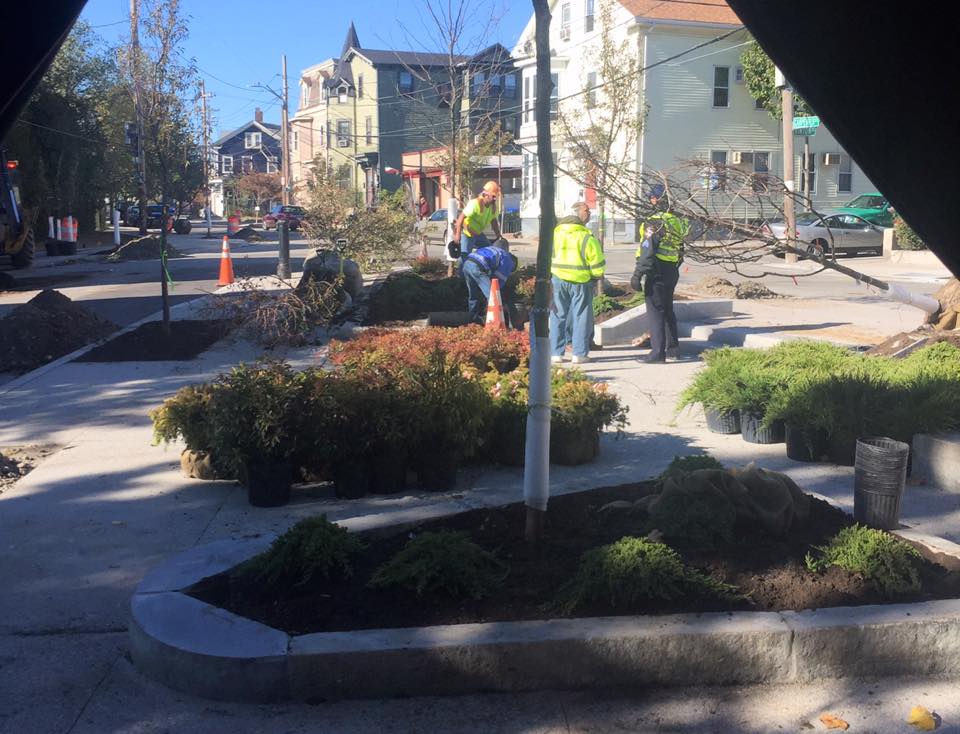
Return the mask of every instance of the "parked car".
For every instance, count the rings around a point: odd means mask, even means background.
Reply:
[[[146,222],[147,228],[160,228],[164,207],[160,204],[148,204],[146,208],[147,213]],[[127,226],[140,227],[140,206],[130,206],[127,210],[126,222]],[[169,204],[166,207],[168,217],[176,217],[176,206]]]
[[[808,253],[820,256],[827,254],[849,254],[864,253],[882,255],[883,249],[883,233],[882,228],[858,216],[838,211],[833,211],[820,214],[811,212],[799,213],[796,218],[796,238]],[[780,220],[767,223],[767,228],[777,239],[785,239],[786,233],[785,222]]]
[[[428,239],[437,239],[443,242],[448,241],[447,233],[447,208],[442,208],[435,211],[425,220],[418,221],[418,227],[421,232],[425,233]]]
[[[136,224],[139,220],[139,205],[128,205],[122,214],[122,221],[125,226],[136,226]]]
[[[287,221],[290,230],[295,231],[300,228],[306,214],[305,210],[301,206],[283,205],[276,205],[263,217],[263,225],[264,229],[271,229],[276,228],[278,221]]]
[[[894,217],[893,210],[886,197],[877,192],[863,193],[834,211],[854,215],[874,224],[884,227],[892,227]]]

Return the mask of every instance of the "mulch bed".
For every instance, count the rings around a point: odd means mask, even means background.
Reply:
[[[426,318],[428,313],[439,311],[465,311],[467,306],[467,291],[462,279],[457,276],[448,279],[444,274],[429,274],[425,277],[411,271],[406,271],[390,275],[379,289],[371,296],[364,325],[382,325],[397,322],[406,322]]]
[[[55,290],[44,290],[28,302],[16,308],[0,320],[0,372],[22,373],[31,370],[102,338],[115,331],[118,327]]]
[[[164,332],[162,321],[151,321],[92,350],[75,361],[79,362],[177,361],[192,360],[226,335],[230,322],[226,320],[175,320],[170,322],[170,333]]]
[[[412,532],[444,529],[469,531],[473,540],[509,564],[511,570],[502,587],[487,599],[458,601],[393,589],[371,590],[364,585],[375,569],[401,548],[409,538],[409,529],[392,536],[364,535],[369,547],[353,560],[353,577],[345,581],[315,583],[288,589],[280,596],[266,595],[260,585],[243,585],[226,572],[201,581],[189,593],[194,597],[293,634],[312,632],[556,618],[560,615],[552,604],[561,585],[572,577],[584,551],[641,532],[639,519],[622,510],[596,511],[606,503],[621,499],[634,500],[653,491],[654,483],[646,482],[600,489],[551,499],[543,541],[531,548],[523,540],[525,507],[520,503],[500,508],[476,510],[419,525]],[[739,528],[737,544],[716,552],[681,552],[687,562],[741,588],[751,601],[646,602],[629,609],[614,609],[602,604],[580,610],[577,616],[596,616],[744,610],[764,611],[886,603],[870,583],[836,567],[817,575],[806,571],[802,560],[813,545],[823,545],[853,519],[824,502],[813,498],[809,522],[784,540],[761,536],[752,527]],[[895,601],[913,601],[960,596],[960,575],[925,561],[923,571],[924,591]]]

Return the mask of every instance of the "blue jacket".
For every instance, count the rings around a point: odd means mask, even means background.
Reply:
[[[496,276],[504,284],[514,269],[514,258],[506,251],[498,247],[488,246],[471,251],[466,260],[476,262],[487,275]]]

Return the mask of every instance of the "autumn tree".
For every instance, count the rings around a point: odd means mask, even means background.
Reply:
[[[261,204],[279,198],[282,192],[280,173],[273,173],[251,172],[238,177],[235,183],[236,192],[249,201],[253,201],[254,210],[259,213]]]

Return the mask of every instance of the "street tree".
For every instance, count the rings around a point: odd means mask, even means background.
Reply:
[[[235,183],[236,191],[241,197],[253,202],[254,210],[259,213],[262,204],[280,198],[282,191],[280,173],[273,173],[251,172],[238,177]]]
[[[772,118],[780,120],[782,116],[781,90],[775,86],[775,68],[773,62],[762,49],[758,43],[754,41],[747,45],[740,58],[740,62],[743,68],[744,80],[748,91],[753,98],[759,102]],[[814,114],[804,99],[794,92],[794,116],[805,116]]]

